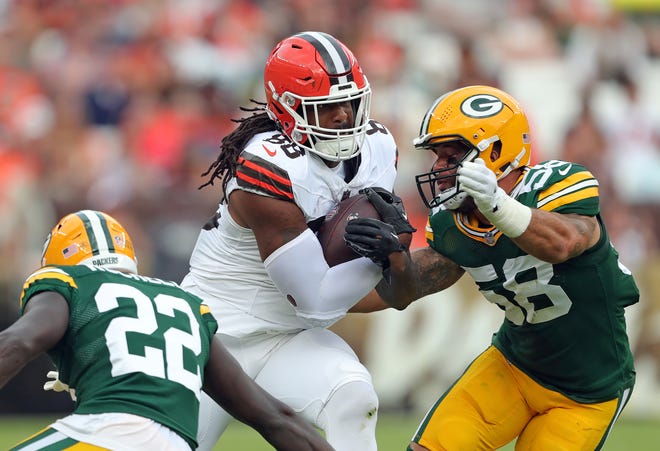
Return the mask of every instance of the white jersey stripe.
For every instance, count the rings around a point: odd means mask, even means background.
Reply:
[[[90,210],[84,210],[79,213],[86,218],[90,225],[95,239],[97,244],[99,253],[102,254],[108,253],[110,251],[109,246],[101,221],[97,213]]]
[[[21,451],[32,451],[41,450],[58,442],[68,439],[69,437],[62,433],[58,431],[53,431],[53,433],[37,440],[34,442],[26,446],[21,448]]]
[[[332,43],[328,40],[326,36],[317,32],[313,32],[309,34],[311,34],[318,42],[322,44],[327,53],[330,57],[333,63],[337,73],[344,73],[350,69],[343,61],[341,56],[338,51]]]
[[[598,182],[594,179],[590,179],[571,185],[544,199],[538,202],[537,207],[539,208],[556,199],[580,190],[592,187],[599,186]]]

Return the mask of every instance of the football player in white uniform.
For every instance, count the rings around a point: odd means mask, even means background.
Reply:
[[[245,369],[263,388],[295,409],[324,432],[327,439],[337,451],[377,450],[375,435],[378,401],[369,373],[346,342],[326,329],[350,311],[367,311],[371,307],[356,305],[382,278],[382,268],[364,256],[329,268],[315,233],[326,214],[343,199],[371,186],[392,191],[396,175],[397,149],[393,137],[384,126],[369,118],[371,89],[352,52],[334,37],[322,32],[303,32],[280,41],[267,59],[264,74],[266,103],[249,110],[254,114],[239,121],[237,129],[223,139],[219,158],[209,167],[207,186],[220,178],[224,194],[213,218],[201,231],[190,260],[190,271],[181,285],[204,299],[218,320],[220,338]],[[202,402],[198,439],[202,450],[211,449],[228,424],[230,417],[208,398]],[[405,221],[395,231],[408,244],[414,229]]]

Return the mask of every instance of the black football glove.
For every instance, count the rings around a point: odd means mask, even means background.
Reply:
[[[393,252],[403,252],[407,248],[400,241],[393,225],[371,218],[357,218],[346,223],[344,239],[347,245],[360,255],[368,258],[385,270],[390,266],[389,255]]]
[[[366,188],[360,191],[365,194],[379,214],[383,222],[392,225],[396,234],[405,233],[412,233],[417,230],[409,223],[401,198],[383,188],[375,187],[373,188]]]

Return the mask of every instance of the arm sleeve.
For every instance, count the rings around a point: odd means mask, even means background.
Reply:
[[[266,270],[277,287],[295,307],[297,315],[313,327],[320,326],[327,326],[342,318],[351,307],[373,289],[382,277],[381,269],[369,259],[362,257],[331,267],[325,261],[320,243],[311,230],[307,230],[271,254],[264,262]]]

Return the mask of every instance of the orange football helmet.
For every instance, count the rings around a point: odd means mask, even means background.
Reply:
[[[531,153],[531,143],[527,117],[518,103],[513,97],[497,88],[486,86],[468,86],[450,92],[440,97],[434,102],[425,115],[420,128],[420,135],[412,141],[416,149],[427,150],[438,144],[453,141],[462,142],[468,150],[459,164],[415,176],[416,182],[423,201],[430,208],[440,205],[452,210],[458,208],[467,195],[461,191],[457,180],[452,188],[436,193],[437,180],[455,176],[455,170],[464,161],[472,161],[478,157],[483,159],[487,167],[494,172],[498,180],[509,174],[512,170],[529,164]]]
[[[42,266],[53,265],[86,265],[106,268],[129,272],[137,274],[137,260],[131,238],[122,225],[109,215],[103,212],[88,210],[83,210],[70,214],[61,219],[48,236],[44,245],[42,256]]]
[[[353,53],[342,43],[331,35],[320,32],[303,32],[287,38],[277,44],[266,61],[264,79],[268,114],[296,144],[328,160],[337,161],[348,159],[358,154],[365,137],[369,119],[371,92],[370,86]],[[354,114],[353,127],[339,130],[319,126],[318,109],[332,103],[341,103],[351,101]]]

